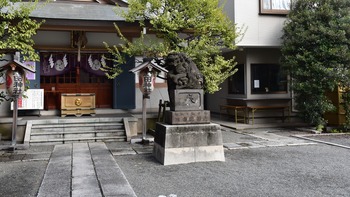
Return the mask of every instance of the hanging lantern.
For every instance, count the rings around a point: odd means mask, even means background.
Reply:
[[[9,69],[6,72],[6,88],[9,95],[13,97],[17,97],[21,96],[25,89],[25,74],[24,70],[20,67],[15,65],[16,64],[11,64]]]
[[[139,76],[139,87],[142,93],[147,97],[151,94],[154,89],[154,86],[156,78],[157,72],[154,70],[152,70],[152,67],[147,67],[140,71]]]
[[[25,78],[26,80],[25,72],[24,70],[28,71],[32,73],[35,73],[35,68],[33,68],[20,62],[17,60],[12,60],[11,62],[5,65],[0,67],[0,72],[5,71],[6,71],[6,88],[8,93],[13,99],[13,112],[12,133],[12,140],[11,147],[14,151],[16,148],[16,137],[17,128],[18,106],[18,98],[22,95],[25,90]]]
[[[138,73],[139,77],[139,87],[142,93],[143,93],[142,110],[142,142],[146,144],[150,142],[146,138],[147,127],[146,114],[146,100],[150,98],[150,95],[154,89],[155,80],[158,72],[163,72],[167,73],[168,71],[157,64],[153,60],[149,59],[144,59],[143,63],[140,65],[130,70],[130,72],[137,73]]]
[[[130,72],[137,73],[138,73],[139,83],[139,88],[145,97],[149,98],[149,96],[152,92],[154,89],[155,82],[157,74],[157,73],[162,72],[167,73],[168,71],[164,68],[156,64],[154,60],[148,59],[144,59],[144,62],[140,65],[130,70]]]

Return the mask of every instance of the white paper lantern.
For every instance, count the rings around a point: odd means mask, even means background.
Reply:
[[[25,77],[24,72],[21,68],[17,67],[12,67],[12,69],[7,70],[6,75],[6,85],[7,91],[10,96],[17,97],[21,96],[25,89]]]

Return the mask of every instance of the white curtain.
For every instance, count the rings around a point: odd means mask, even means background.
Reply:
[[[263,0],[263,9],[271,9],[271,0]]]
[[[292,0],[272,0],[272,9],[283,10],[289,10],[290,8],[290,1]]]
[[[282,10],[290,10],[290,6],[291,0],[263,0],[263,8],[265,9]]]

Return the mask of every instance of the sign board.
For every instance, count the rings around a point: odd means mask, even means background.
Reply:
[[[44,89],[29,89],[23,94],[28,98],[20,97],[22,98],[18,98],[18,110],[39,110],[44,108]],[[13,101],[11,104],[11,110],[13,110]]]

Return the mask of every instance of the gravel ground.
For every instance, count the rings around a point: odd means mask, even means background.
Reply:
[[[20,162],[0,162],[0,196],[5,197],[29,197],[36,196],[46,169],[48,161],[38,161],[24,162],[18,161]]]
[[[151,154],[152,150],[150,146],[144,147],[138,144],[131,145],[127,142],[119,143],[106,143],[112,152],[116,153],[114,157],[124,174],[139,197],[175,196],[180,197],[224,197],[228,196],[251,197],[257,196],[282,197],[315,196],[319,197],[338,196],[350,196],[350,153],[348,149],[322,144],[302,146],[269,147],[261,148],[229,150],[225,150],[225,162],[207,162],[164,166],[157,162]],[[15,155],[0,151],[0,196],[8,197],[36,196],[48,162],[53,146],[32,146],[26,150],[18,150]],[[263,139],[239,133],[233,132],[233,130],[224,128],[222,132],[224,143],[258,141]],[[350,134],[340,135],[325,135],[307,135],[311,138],[350,146]],[[292,129],[268,129],[269,132],[284,136],[311,134]]]
[[[168,196],[175,193],[179,197],[201,197],[236,196],[244,197],[261,196],[274,196],[278,197],[301,196],[348,196],[350,192],[350,154],[349,150],[327,145],[320,144],[318,145],[277,147],[225,151],[226,162],[214,162],[196,163],[168,166],[163,166],[156,161],[152,155],[115,156],[117,162],[121,168],[138,196],[147,197],[156,197],[162,195]]]

